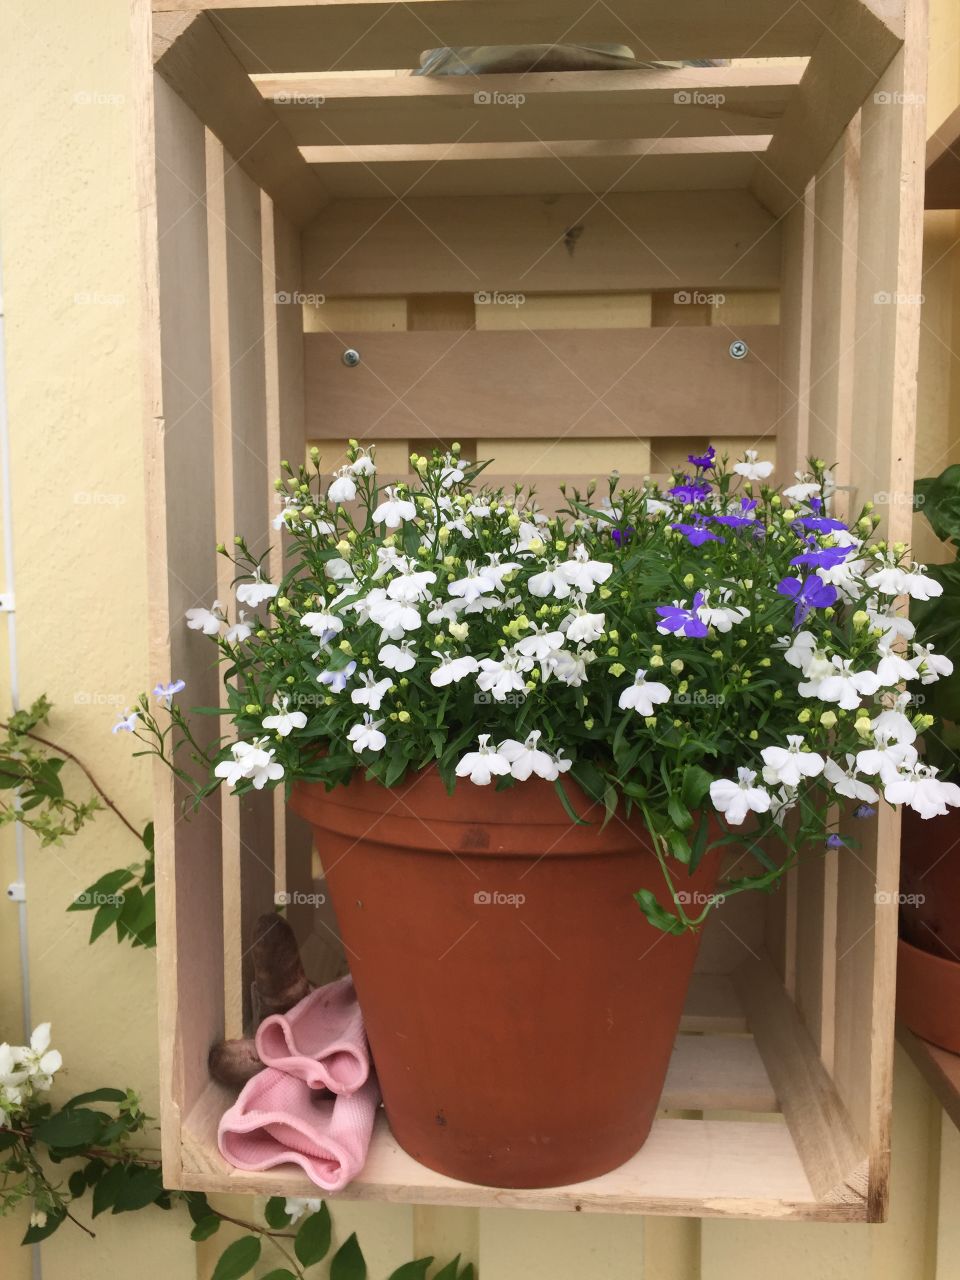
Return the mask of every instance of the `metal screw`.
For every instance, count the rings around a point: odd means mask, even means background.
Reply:
[[[360,353],[354,349],[348,349],[343,352],[342,359],[343,363],[348,367],[355,367],[360,364],[361,358]]]
[[[734,341],[730,344],[729,353],[732,358],[739,360],[745,358],[748,353],[748,348],[746,343],[739,339]]]

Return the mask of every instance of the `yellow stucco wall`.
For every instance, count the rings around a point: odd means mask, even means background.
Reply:
[[[51,0],[41,7],[15,0],[0,9],[0,83],[0,222],[6,314],[20,689],[25,702],[45,690],[57,704],[50,731],[84,758],[136,823],[149,818],[148,770],[130,759],[129,743],[108,733],[117,708],[151,681],[146,652],[140,318],[143,273],[139,259],[133,106],[142,50],[131,50],[128,7],[114,0]],[[910,1065],[900,1058],[897,1073],[892,1221],[881,1228],[563,1216],[514,1212],[417,1211],[395,1206],[337,1206],[338,1228],[359,1229],[375,1280],[414,1251],[456,1251],[483,1258],[485,1280],[561,1280],[610,1276],[632,1280],[718,1280],[774,1272],[782,1280],[954,1280],[960,1273],[955,1197],[960,1189],[960,1139]],[[104,1082],[136,1085],[151,1113],[157,1111],[154,957],[103,941],[89,949],[86,918],[63,913],[70,898],[106,868],[140,856],[135,843],[112,817],[105,816],[62,850],[27,849],[30,991],[34,1021],[51,1019],[71,1093]],[[98,1220],[96,1243],[66,1227],[42,1248],[43,1280],[79,1280],[110,1275],[122,1280],[194,1280],[208,1274],[215,1250],[190,1245],[184,1220],[152,1212]],[[923,352],[920,470],[930,469],[958,437],[960,386],[952,350],[958,290],[957,223],[950,213],[930,220],[927,291],[932,295]],[[935,0],[930,120],[936,124],[960,98],[960,8],[955,0]],[[0,903],[0,1037],[21,1033],[20,979],[14,909]],[[0,1220],[0,1273],[11,1280],[30,1276],[29,1252],[16,1247],[23,1221]],[[9,830],[0,835],[2,885],[14,878],[13,841]],[[7,692],[7,637],[0,633],[0,688]]]

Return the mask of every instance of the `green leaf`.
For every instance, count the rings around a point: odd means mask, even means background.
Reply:
[[[689,810],[676,795],[672,794],[668,796],[667,807],[670,818],[676,828],[681,832],[687,831],[693,824],[693,819]]]
[[[68,1100],[63,1106],[63,1111],[82,1104],[93,1102],[112,1102],[117,1103],[124,1102],[126,1098],[126,1092],[117,1088],[104,1087],[98,1089],[79,1094]]]
[[[184,1201],[193,1222],[197,1224],[205,1219],[210,1213],[210,1209],[206,1194],[201,1192],[191,1191],[184,1194]]]
[[[264,1214],[267,1225],[276,1231],[290,1225],[291,1218],[285,1209],[285,1197],[271,1197],[266,1203]]]
[[[200,1220],[192,1229],[190,1235],[191,1240],[197,1242],[201,1242],[209,1238],[219,1230],[220,1220],[215,1214],[211,1214]]]
[[[154,1202],[163,1192],[161,1171],[155,1168],[134,1166],[128,1169],[128,1175],[119,1188],[112,1210],[113,1214],[141,1209]]]
[[[65,909],[70,912],[92,910],[104,904],[103,899],[113,897],[125,885],[133,879],[133,872],[127,868],[119,868],[107,873],[76,896],[73,902]]]
[[[30,1226],[21,1240],[22,1245],[36,1244],[47,1238],[55,1232],[64,1220],[66,1216],[66,1208],[48,1211],[46,1223],[41,1227]]]
[[[681,790],[681,797],[684,805],[692,812],[699,809],[709,791],[710,786],[713,780],[710,774],[698,765],[688,765],[684,771]]]
[[[77,1199],[81,1197],[87,1189],[87,1183],[84,1171],[78,1169],[71,1174],[68,1180],[68,1188],[73,1199]]]
[[[704,810],[701,814],[691,849],[691,854],[688,868],[690,875],[696,870],[707,848],[709,829],[709,816]]]
[[[331,1241],[331,1224],[329,1212],[326,1203],[322,1203],[320,1210],[306,1218],[297,1231],[294,1247],[297,1258],[305,1266],[310,1266],[322,1260],[329,1250]]]
[[[474,1280],[474,1268],[472,1263],[467,1263],[457,1280]]]
[[[117,1196],[126,1179],[126,1173],[123,1165],[117,1164],[110,1168],[98,1181],[93,1191],[92,1216],[95,1217],[111,1208]]]
[[[666,839],[670,854],[684,865],[689,864],[692,852],[689,843],[681,831],[672,831],[667,834]]]
[[[356,1233],[353,1233],[334,1255],[330,1269],[330,1280],[366,1280],[367,1267],[357,1240]]]
[[[3,1130],[0,1134],[0,1152],[9,1149],[16,1145],[19,1139],[15,1133]]]
[[[262,1280],[297,1280],[297,1277],[291,1272],[285,1268],[281,1268],[270,1271],[267,1275],[262,1277]]]
[[[154,853],[154,823],[151,821],[144,827],[141,838],[145,847],[152,856]]]
[[[650,889],[642,889],[635,893],[634,897],[647,920],[658,929],[669,934],[678,935],[684,933],[684,927],[680,919],[661,905]]]
[[[100,1112],[79,1108],[71,1108],[54,1114],[39,1123],[34,1130],[34,1136],[40,1141],[51,1147],[60,1148],[70,1148],[88,1145],[97,1139],[109,1118]]]
[[[459,1253],[454,1259],[437,1272],[433,1280],[458,1280],[460,1256]]]
[[[95,916],[88,942],[92,944],[99,937],[118,919],[123,909],[123,903],[104,904],[99,907]]]
[[[393,1272],[387,1280],[425,1280],[427,1271],[433,1261],[433,1257],[426,1257],[403,1264]]]
[[[261,1240],[254,1236],[245,1236],[231,1244],[220,1257],[213,1272],[212,1280],[235,1280],[251,1271],[259,1259],[261,1251]]]

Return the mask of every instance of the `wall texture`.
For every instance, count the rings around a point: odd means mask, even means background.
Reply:
[[[140,318],[143,275],[138,246],[134,106],[146,50],[132,40],[127,7],[110,0],[51,0],[42,9],[14,0],[0,11],[0,46],[6,53],[0,105],[0,233],[5,299],[15,554],[17,666],[22,701],[46,691],[56,703],[50,733],[77,751],[137,825],[149,819],[148,771],[130,758],[129,741],[110,737],[110,725],[134,692],[152,683],[146,657]],[[565,1280],[583,1276],[651,1280],[718,1280],[773,1271],[783,1280],[954,1280],[960,1273],[956,1204],[960,1185],[960,1139],[908,1062],[899,1059],[896,1085],[892,1219],[883,1227],[677,1221],[345,1205],[334,1209],[339,1230],[358,1228],[376,1280],[414,1251],[481,1256],[485,1280]],[[114,818],[103,814],[87,832],[62,849],[27,848],[29,991],[33,1021],[50,1020],[69,1071],[64,1085],[72,1092],[105,1082],[137,1086],[149,1111],[156,1112],[155,962],[149,953],[121,950],[108,938],[88,948],[86,919],[63,914],[70,898],[106,868],[139,858],[138,846]],[[43,1280],[78,1280],[106,1274],[147,1280],[202,1280],[216,1253],[188,1241],[188,1223],[178,1215],[144,1214],[98,1221],[96,1243],[65,1227],[42,1250]],[[960,387],[954,346],[958,301],[958,227],[953,214],[928,221],[927,322],[922,357],[920,471],[935,469],[957,448]],[[960,13],[954,0],[934,3],[930,106],[932,126],[960,99]],[[15,909],[0,903],[0,1038],[20,1038],[23,1017]],[[30,1253],[16,1247],[24,1222],[0,1219],[1,1272],[12,1280],[30,1276]],[[15,878],[11,832],[0,835],[0,876]],[[0,641],[5,711],[9,657],[5,635]]]

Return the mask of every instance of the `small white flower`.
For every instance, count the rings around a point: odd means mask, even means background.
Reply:
[[[845,755],[846,767],[829,758],[824,763],[824,777],[836,794],[865,803],[876,803],[878,795],[874,788],[858,778],[857,762],[855,756],[849,753]]]
[[[300,619],[300,625],[306,627],[313,636],[322,639],[326,644],[335,635],[343,631],[344,624],[342,619],[338,616],[327,612],[309,612],[302,615]]]
[[[29,1223],[30,1227],[41,1229],[46,1226],[48,1219],[48,1215],[46,1211],[35,1208],[30,1215]]]
[[[210,636],[219,634],[223,616],[220,610],[220,601],[215,601],[211,610],[200,607],[188,609],[185,615],[189,629],[198,630],[204,634]]]
[[[291,1224],[296,1222],[305,1213],[315,1213],[320,1211],[322,1200],[318,1198],[287,1197],[285,1201],[284,1210],[291,1220]]]
[[[479,735],[478,743],[479,747],[478,751],[465,754],[456,766],[456,776],[461,777],[468,777],[473,784],[481,786],[489,785],[494,776],[505,776],[511,772],[510,763],[505,756],[501,755],[496,747],[489,746],[489,735]]]
[[[119,732],[133,732],[137,727],[139,723],[139,712],[126,709],[123,713],[119,715],[117,721],[112,727],[111,731],[114,735]]]
[[[444,687],[452,683],[457,683],[468,675],[478,672],[480,668],[476,659],[471,656],[454,657],[434,650],[432,654],[440,660],[440,666],[432,670],[429,675],[430,683],[435,687]]]
[[[376,472],[376,466],[374,460],[366,450],[361,449],[353,462],[349,464],[349,470],[352,475],[357,476],[373,476]]]
[[[941,584],[928,576],[924,565],[916,565],[906,568],[881,560],[879,566],[865,577],[867,584],[882,594],[892,596],[909,595],[912,599],[927,600],[942,595],[943,589]]]
[[[536,627],[521,639],[516,646],[518,652],[541,663],[545,663],[558,651],[563,648],[564,638],[562,631],[551,630],[547,623],[540,627]]]
[[[250,780],[256,790],[261,790],[268,781],[276,781],[284,776],[283,765],[273,760],[274,749],[264,749],[265,739],[258,739],[251,743],[239,742],[232,744],[230,749],[233,759],[220,762],[215,768],[214,774],[225,781],[235,790],[241,780]]]
[[[420,571],[401,574],[392,580],[386,588],[388,598],[409,605],[430,599],[430,585],[436,582],[436,574],[431,571]]]
[[[385,747],[387,740],[384,734],[379,730],[384,721],[374,721],[369,713],[365,713],[363,723],[352,726],[347,736],[352,745],[354,751],[358,754],[367,749],[378,753]]]
[[[764,781],[771,785],[782,784],[789,787],[797,787],[802,779],[816,777],[823,771],[825,763],[823,757],[804,748],[804,738],[800,735],[787,735],[787,747],[767,747],[760,752],[764,762],[763,775]]]
[[[945,656],[934,652],[932,645],[914,644],[911,664],[916,674],[924,685],[936,682],[939,678],[951,675],[954,668],[953,662]]]
[[[576,654],[566,650],[557,650],[542,667],[544,681],[552,675],[563,683],[573,687],[579,687],[587,681],[587,666],[595,660],[596,655],[591,649],[585,649],[580,645]]]
[[[154,695],[157,699],[165,708],[170,709],[174,696],[183,690],[186,686],[185,681],[178,679],[169,682],[166,685],[161,682],[156,685],[153,691]]]
[[[605,613],[592,613],[583,608],[583,596],[580,603],[560,622],[560,631],[573,643],[583,642],[592,643],[600,639],[603,634],[605,623]]]
[[[350,697],[354,704],[367,706],[371,711],[379,710],[384,696],[395,686],[389,676],[378,680],[373,672],[368,671],[362,674],[358,686],[352,689]]]
[[[730,591],[721,592],[719,605],[713,605],[709,603],[709,591],[705,590],[702,593],[702,603],[697,609],[697,615],[702,622],[709,626],[713,626],[718,633],[725,634],[731,632],[732,626],[743,622],[750,614],[750,610],[742,606],[729,606],[726,602],[730,597]]]
[[[355,575],[351,566],[346,560],[340,557],[334,557],[324,562],[324,573],[326,577],[334,581],[343,581],[353,579]]]
[[[339,469],[327,490],[327,496],[328,502],[334,505],[351,502],[357,497],[357,486],[352,476],[350,467],[346,466]]]
[[[367,598],[367,606],[370,620],[381,627],[381,642],[389,640],[402,640],[406,633],[420,628],[422,620],[418,610],[411,605],[390,598],[378,590],[379,599],[373,599],[375,593],[371,592]]]
[[[356,661],[350,661],[343,668],[335,670],[329,669],[320,672],[316,678],[317,682],[328,687],[332,694],[338,694],[344,691],[349,680],[356,669]]]
[[[924,819],[945,815],[949,806],[960,807],[960,788],[957,784],[940,780],[936,768],[914,762],[908,767],[909,772],[900,772],[884,782],[884,798],[891,804],[906,804]]]
[[[715,808],[722,813],[730,825],[741,825],[749,812],[764,813],[771,809],[771,798],[769,793],[761,787],[753,786],[757,775],[754,771],[739,767],[737,781],[722,779],[713,781],[710,786],[710,796]]]
[[[878,646],[879,661],[876,674],[880,685],[885,686],[895,685],[903,681],[917,678],[917,671],[915,666],[887,644],[881,642]]]
[[[518,693],[525,697],[526,691],[525,674],[533,668],[533,660],[515,651],[507,650],[501,660],[485,658],[480,661],[480,673],[477,679],[477,685],[482,691],[490,693],[496,702],[504,702],[510,693]]]
[[[787,487],[782,492],[782,496],[793,502],[807,502],[811,498],[820,495],[821,487],[819,483],[807,480],[803,473],[795,473],[798,483]]]
[[[462,578],[448,583],[448,592],[450,596],[462,599],[469,604],[498,589],[500,585],[495,575],[489,571],[493,566],[477,566],[473,560],[467,560],[466,565],[467,574]]]
[[[842,709],[853,710],[860,706],[862,695],[874,694],[880,688],[880,681],[876,673],[871,671],[852,672],[852,659],[844,659],[836,654],[831,661],[832,670],[823,677],[797,687],[803,697],[815,697],[824,702],[837,703]]]
[[[527,587],[531,594],[538,598],[544,598],[551,595],[558,599],[566,599],[571,593],[571,585],[562,571],[562,567],[555,559],[549,567],[540,573],[534,575],[528,580]]]
[[[400,673],[411,670],[416,664],[417,658],[416,652],[412,649],[409,641],[405,640],[398,646],[392,643],[384,645],[379,651],[378,658],[382,665],[389,670]]]
[[[280,587],[261,580],[259,568],[252,580],[239,585],[236,590],[236,596],[239,603],[247,604],[252,608],[256,608],[263,602],[276,596]]]
[[[559,565],[559,571],[563,578],[581,593],[588,594],[609,578],[613,571],[613,564],[609,562],[592,561],[582,543],[576,547],[573,558]]]
[[[784,654],[785,661],[799,670],[806,676],[809,663],[817,652],[817,644],[814,636],[810,631],[802,630],[792,637],[780,637],[778,643],[786,646]]]
[[[743,461],[736,463],[733,468],[734,472],[751,481],[758,481],[766,479],[772,474],[775,465],[769,461],[757,461],[759,453],[755,450],[746,450]]]
[[[871,776],[879,776],[884,785],[899,777],[902,769],[911,769],[918,759],[917,749],[909,743],[894,741],[882,733],[875,733],[874,737],[875,745],[858,752],[856,756],[856,767],[859,772]]]
[[[655,706],[667,702],[671,695],[669,688],[660,682],[645,680],[646,669],[637,669],[634,683],[621,691],[618,702],[620,710],[635,709],[643,718],[655,715]]]
[[[29,1047],[13,1048],[14,1061],[30,1076],[32,1086],[36,1089],[46,1091],[51,1087],[53,1075],[62,1067],[62,1057],[59,1051],[50,1048],[51,1036],[51,1024],[47,1022],[38,1025],[31,1034]]]
[[[273,730],[281,737],[287,737],[295,729],[303,729],[307,723],[307,715],[301,711],[288,711],[289,699],[282,695],[274,698],[274,705],[277,709],[276,714],[266,716],[262,721],[262,726],[266,729]]]
[[[253,632],[253,625],[245,620],[247,616],[245,611],[240,610],[237,622],[230,626],[225,634],[225,641],[230,644],[238,644],[247,640]]]
[[[901,743],[911,744],[916,741],[917,731],[905,712],[911,701],[911,695],[905,691],[896,697],[892,706],[887,706],[870,722],[875,734],[884,736],[891,740]]]
[[[554,756],[539,747],[541,731],[533,730],[523,743],[513,739],[507,739],[498,746],[498,753],[509,762],[511,775],[516,779],[522,781],[529,779],[532,774],[549,781],[553,781],[559,776],[560,770]]]
[[[404,520],[413,520],[416,515],[415,505],[411,500],[396,498],[396,488],[388,486],[384,489],[387,497],[375,510],[372,517],[375,522],[383,522],[388,529],[395,529],[400,527]]]

